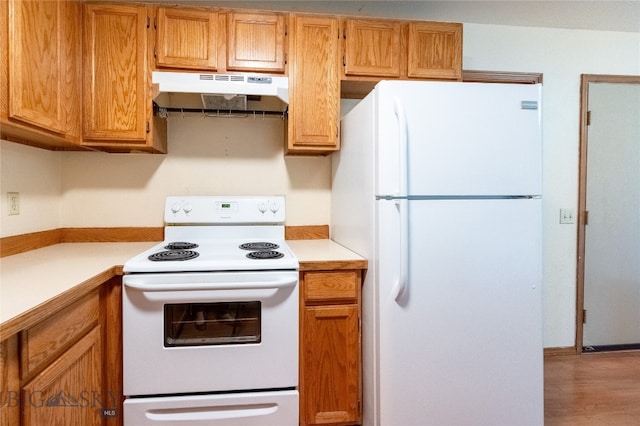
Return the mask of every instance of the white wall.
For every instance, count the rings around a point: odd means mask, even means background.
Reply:
[[[286,195],[287,225],[312,225],[328,223],[330,196],[330,161],[328,157],[283,157],[284,123],[280,118],[204,118],[198,114],[184,117],[175,116],[168,118],[169,155],[83,153],[77,152],[64,154],[61,204],[62,210],[62,227],[113,226],[163,226],[162,212],[166,195]]]
[[[1,140],[0,148],[0,237],[15,235],[58,228],[61,222],[60,209],[61,182],[62,170],[61,165],[62,153],[38,149]],[[20,197],[20,214],[8,216],[7,192],[18,192]]]
[[[162,201],[167,194],[287,194],[288,225],[329,224],[330,163],[328,158],[283,158],[282,153],[283,135],[282,123],[276,119],[264,122],[195,118],[173,118],[169,125],[169,154],[165,156],[88,153],[52,153],[2,142],[2,202],[6,198],[5,191],[20,191],[23,199],[38,200],[35,209],[46,211],[60,209],[60,216],[55,220],[47,214],[25,215],[8,217],[3,204],[0,235],[4,236],[58,227],[113,226],[162,226]],[[544,271],[545,347],[573,346],[575,331],[575,275],[576,225],[558,225],[559,208],[577,207],[579,93],[580,73],[640,74],[640,34],[472,24],[464,24],[464,69],[539,72],[544,73]],[[25,152],[35,152],[33,159],[25,159]],[[60,187],[50,186],[59,179]]]

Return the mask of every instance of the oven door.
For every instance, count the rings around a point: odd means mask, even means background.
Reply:
[[[235,272],[145,274],[124,275],[123,282],[123,393],[128,396],[293,388],[298,385],[298,271],[249,271]]]
[[[136,398],[129,398],[124,403],[124,424],[137,426],[158,425],[248,426],[261,425],[298,426],[298,395],[297,391],[291,391],[197,395]]]

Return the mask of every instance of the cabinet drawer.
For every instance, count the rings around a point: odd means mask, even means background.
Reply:
[[[303,279],[305,302],[314,302],[336,300],[347,301],[357,301],[359,281],[359,274],[355,271],[346,271],[342,272],[311,272],[305,273]]]
[[[99,293],[95,291],[90,294],[43,320],[38,324],[20,333],[21,345],[21,375],[23,379],[35,372],[77,340],[98,323],[99,315]]]

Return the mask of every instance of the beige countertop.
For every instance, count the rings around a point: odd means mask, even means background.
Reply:
[[[50,302],[70,303],[65,300],[65,296],[73,297],[81,291],[88,291],[122,272],[121,267],[126,260],[151,247],[158,242],[141,242],[113,243],[92,242],[90,243],[62,243],[6,257],[0,259],[0,337],[4,338],[22,329],[20,319],[37,313],[39,308]],[[365,259],[332,241],[324,240],[288,240],[287,242],[300,261],[300,270],[357,269],[365,269],[368,263]]]

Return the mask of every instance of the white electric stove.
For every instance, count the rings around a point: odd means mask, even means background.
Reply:
[[[125,262],[123,282],[123,359],[124,417],[125,425],[181,424],[188,425],[298,425],[298,260],[284,241],[285,197],[189,197],[167,197],[165,208],[165,241]]]

